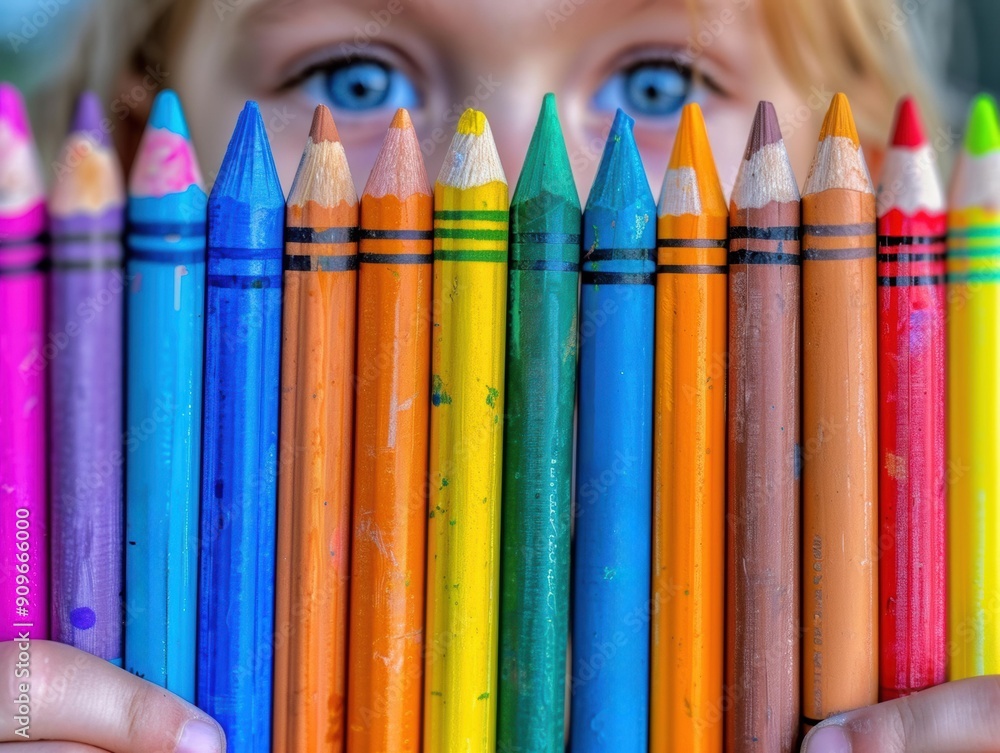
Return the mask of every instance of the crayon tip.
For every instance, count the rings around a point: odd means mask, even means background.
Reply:
[[[544,96],[538,119],[526,153],[523,167],[511,203],[520,203],[544,191],[566,199],[575,206],[579,206],[579,200],[559,119],[555,95],[550,92]]]
[[[891,146],[909,148],[913,149],[925,145],[926,141],[918,107],[915,101],[912,97],[907,96],[902,99],[897,107],[896,119],[891,142]]]
[[[633,132],[634,120],[620,109],[618,109],[610,130],[598,170],[587,201],[587,206],[618,207],[637,202],[653,206],[655,211],[655,206]]]
[[[315,109],[311,126],[309,136],[313,143],[330,142],[340,142],[340,137],[330,110],[324,105],[318,105]]]
[[[479,136],[483,134],[486,124],[486,119],[484,113],[470,108],[465,110],[460,119],[457,126],[457,132],[460,134],[466,134]]]
[[[819,137],[820,142],[829,137],[841,137],[850,139],[856,147],[860,147],[860,141],[848,99],[843,93],[837,93],[833,98],[824,120]]]
[[[966,151],[975,156],[981,156],[1000,149],[1000,124],[998,124],[998,117],[996,101],[989,95],[981,94],[976,97],[971,105],[964,145]]]
[[[284,202],[268,138],[257,102],[248,101],[240,114],[212,190],[212,198],[225,197],[242,202],[263,203],[280,202],[283,207]]]
[[[179,97],[172,89],[159,92],[154,100],[148,123],[148,127],[160,129],[169,131],[187,139],[190,134]]]
[[[782,141],[782,136],[779,123],[773,104],[768,101],[760,101],[756,111],[744,156],[744,160],[748,160],[765,146]]]
[[[70,131],[74,133],[85,133],[101,146],[109,146],[109,135],[102,126],[102,121],[104,116],[102,106],[98,97],[94,92],[86,91],[80,95],[77,101]]]
[[[26,137],[30,137],[30,129],[25,102],[19,90],[13,85],[7,82],[0,82],[0,122],[6,123],[8,127],[20,135]]]
[[[402,130],[408,130],[413,128],[412,121],[408,112],[405,108],[398,108],[390,124],[390,128]]]

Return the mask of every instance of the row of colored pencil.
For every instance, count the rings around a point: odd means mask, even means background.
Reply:
[[[728,208],[698,106],[685,108],[657,209],[625,114],[617,113],[585,210],[581,211],[552,96],[546,97],[513,199],[483,113],[466,111],[433,189],[406,111],[398,111],[360,199],[330,112],[320,107],[286,203],[256,105],[243,110],[210,197],[206,196],[178,99],[168,91],[156,98],[126,197],[95,97],[81,98],[48,205],[19,95],[0,87],[0,442],[1,638],[51,636],[104,657],[195,702],[221,721],[233,750],[562,750],[568,633],[573,632],[570,733],[573,750],[793,750],[802,723],[927,687],[950,678],[1000,671],[998,482],[1000,261],[1000,127],[992,100],[976,100],[952,190],[950,217],[914,104],[903,101],[877,193],[871,184],[846,97],[833,98],[801,197],[770,104],[759,107]],[[945,327],[950,382],[945,463]],[[949,501],[948,589],[945,585],[945,487]],[[125,273],[119,237],[127,214]],[[576,419],[576,501],[571,501]]]

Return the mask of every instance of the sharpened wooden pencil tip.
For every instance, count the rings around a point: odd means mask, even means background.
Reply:
[[[777,116],[773,104],[768,101],[762,101],[758,104],[744,156],[744,160],[748,160],[765,146],[776,143],[782,140],[782,136]]]
[[[413,128],[412,121],[408,112],[405,108],[398,108],[390,124],[390,128],[403,130]]]
[[[891,145],[896,147],[915,148],[926,144],[923,126],[915,100],[911,97],[904,97],[900,102],[897,110]]]
[[[992,96],[980,94],[976,97],[971,105],[967,128],[964,142],[965,150],[975,156],[981,156],[1000,149],[1000,125],[998,121],[997,105]]]
[[[470,108],[465,111],[458,122],[457,128],[457,132],[461,134],[467,134],[479,136],[483,134],[486,124],[486,119],[484,113]]]
[[[332,115],[327,107],[323,105],[319,105],[315,109],[309,135],[313,143],[330,142],[340,142],[340,137]]]
[[[821,129],[819,137],[820,141],[832,136],[850,139],[856,147],[860,147],[860,142],[850,105],[846,96],[842,93],[837,93],[832,100]]]

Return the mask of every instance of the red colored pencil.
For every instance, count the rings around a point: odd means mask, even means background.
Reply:
[[[915,103],[907,98],[900,103],[894,135],[886,159],[878,194],[878,280],[880,561],[880,701],[890,700],[944,682],[946,662],[945,533],[945,202],[931,147],[926,141]]]

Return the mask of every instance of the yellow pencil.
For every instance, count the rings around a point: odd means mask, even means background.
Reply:
[[[469,109],[462,116],[435,187],[431,413],[428,553],[424,752],[494,753],[495,741],[499,583],[499,546],[507,265],[508,187],[489,126],[483,113]]]
[[[954,177],[950,197],[948,267],[949,278],[948,309],[949,360],[948,365],[949,649],[948,677],[952,680],[1000,672],[1000,457],[1000,396],[997,391],[1000,375],[1000,186],[995,179],[1000,166],[1000,130],[995,102],[984,96],[974,101],[965,140]]]

